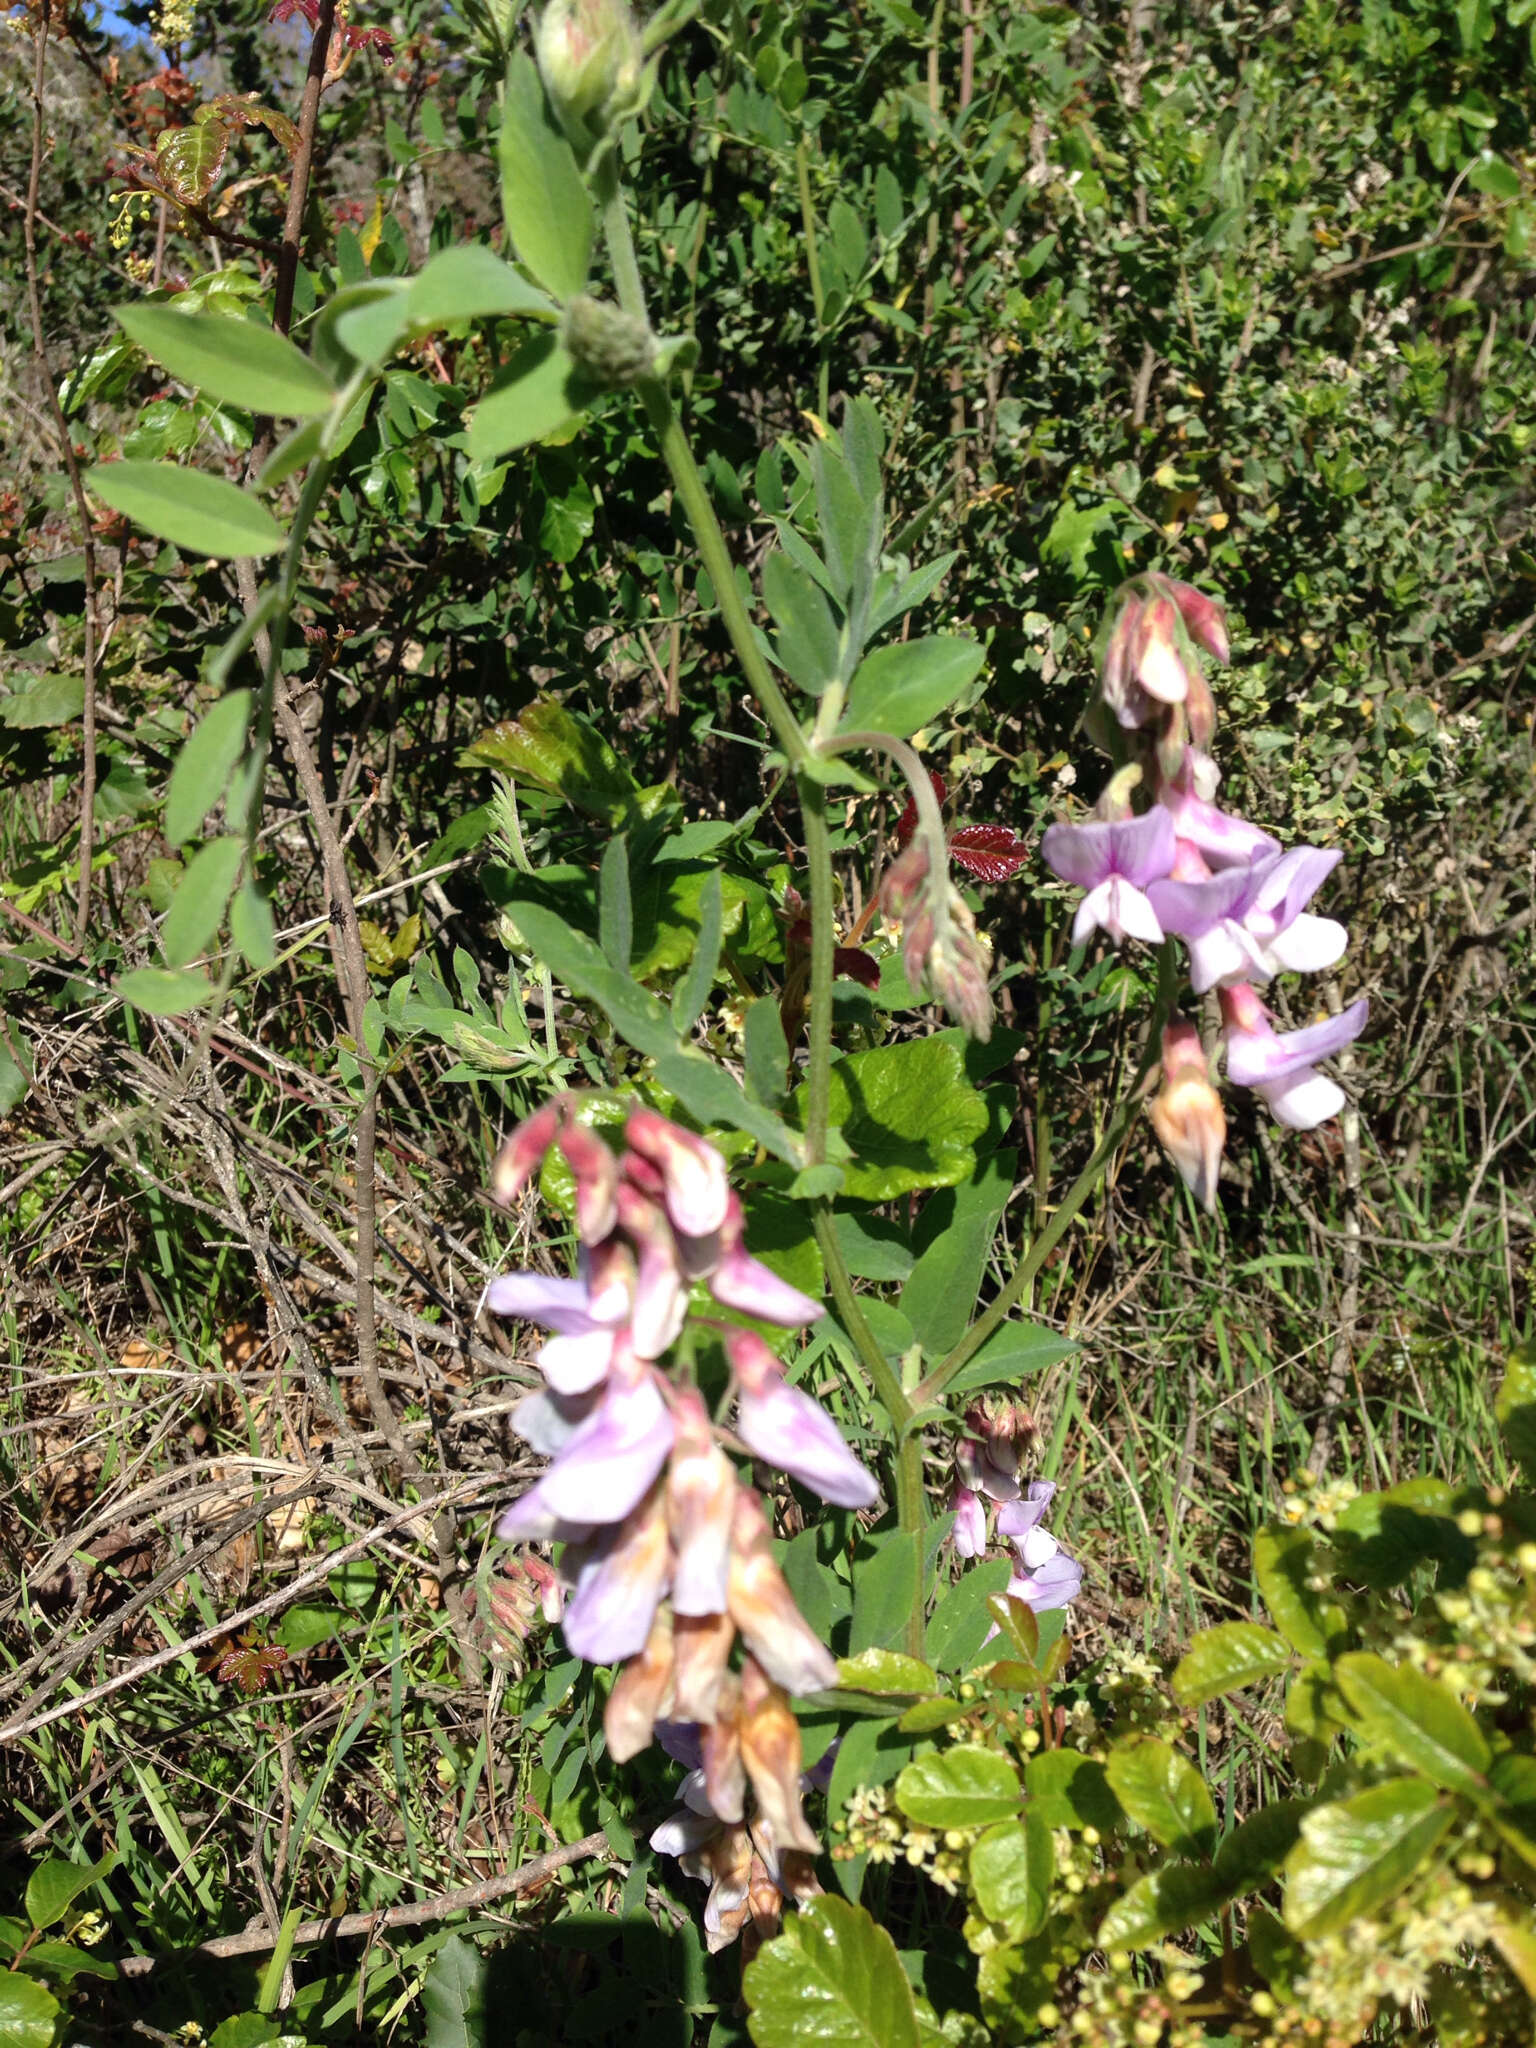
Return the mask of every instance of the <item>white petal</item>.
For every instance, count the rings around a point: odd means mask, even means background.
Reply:
[[[1072,935],[1074,944],[1083,943],[1095,929],[1109,924],[1116,878],[1110,877],[1089,892],[1079,905],[1074,921]]]
[[[1242,943],[1240,929],[1230,920],[1224,920],[1205,934],[1188,942],[1191,986],[1196,994],[1201,994],[1231,978],[1246,980],[1251,978],[1254,965],[1250,949]]]
[[[1059,1546],[1055,1538],[1043,1529],[1034,1528],[1015,1543],[1022,1562],[1027,1570],[1034,1571],[1058,1553]]]
[[[1150,901],[1143,891],[1122,877],[1111,877],[1107,886],[1111,892],[1111,917],[1105,921],[1117,937],[1127,936],[1141,939],[1150,943],[1160,943],[1164,937],[1163,930]]]
[[[605,1378],[611,1362],[614,1339],[612,1331],[604,1329],[583,1335],[557,1336],[547,1341],[536,1356],[551,1388],[561,1395],[574,1395],[590,1391]]]
[[[1348,936],[1344,925],[1332,919],[1301,913],[1270,941],[1268,950],[1280,967],[1294,971],[1310,972],[1323,970],[1336,964],[1346,949]]]
[[[1346,1102],[1345,1092],[1330,1079],[1311,1068],[1303,1068],[1282,1080],[1256,1090],[1266,1101],[1278,1122],[1291,1129],[1309,1130],[1335,1116]]]

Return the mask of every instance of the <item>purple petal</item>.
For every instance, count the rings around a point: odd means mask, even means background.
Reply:
[[[649,1838],[649,1845],[655,1852],[679,1857],[696,1852],[712,1840],[721,1831],[722,1823],[712,1813],[704,1815],[681,1808],[675,1811],[654,1830]]]
[[[538,1484],[547,1508],[563,1519],[598,1524],[618,1523],[634,1508],[666,1462],[674,1440],[674,1421],[649,1375],[630,1388],[611,1389],[593,1415],[572,1435],[560,1456]]]
[[[599,1327],[587,1333],[552,1336],[538,1351],[537,1360],[551,1388],[558,1394],[572,1396],[589,1392],[607,1377],[613,1357],[615,1334],[611,1328]]]
[[[1339,1015],[1327,1018],[1305,1029],[1282,1034],[1232,1031],[1227,1038],[1227,1075],[1237,1085],[1260,1087],[1283,1079],[1352,1043],[1362,1033],[1368,1018],[1368,1001],[1363,997]]]
[[[519,1401],[512,1411],[510,1421],[514,1432],[534,1450],[553,1459],[563,1450],[575,1432],[589,1417],[596,1403],[578,1397],[570,1399],[542,1390]]]
[[[1228,919],[1201,936],[1189,940],[1191,986],[1197,995],[1235,980],[1266,981],[1270,978],[1270,969],[1263,951],[1241,925]]]
[[[1059,1553],[1036,1571],[1015,1576],[1005,1589],[1009,1595],[1024,1600],[1037,1614],[1066,1606],[1080,1594],[1083,1574],[1079,1565],[1063,1553]]]
[[[535,1322],[544,1328],[564,1334],[585,1334],[595,1327],[589,1290],[584,1280],[527,1273],[510,1273],[494,1279],[485,1290],[483,1305],[499,1316]]]
[[[1335,965],[1347,948],[1348,934],[1344,926],[1336,921],[1302,912],[1294,916],[1286,926],[1269,941],[1267,952],[1279,968],[1301,972],[1318,972]]]
[[[496,1535],[506,1541],[547,1541],[570,1543],[584,1543],[592,1533],[592,1524],[571,1522],[552,1511],[543,1491],[542,1479],[523,1494],[505,1510],[496,1525]]]
[[[575,1655],[595,1664],[615,1663],[642,1651],[667,1585],[670,1557],[664,1518],[654,1504],[630,1520],[582,1567],[575,1590],[566,1606],[562,1627],[567,1648]]]
[[[1298,916],[1342,858],[1342,852],[1303,846],[1291,850],[1265,869],[1251,898],[1252,908],[1272,919],[1275,929],[1282,930]]]
[[[1101,821],[1082,824],[1057,823],[1047,829],[1040,842],[1040,855],[1058,878],[1072,885],[1086,889],[1092,889],[1111,872],[1111,826]]]
[[[1142,815],[1112,823],[1109,828],[1112,835],[1112,863],[1114,871],[1140,888],[1168,875],[1174,863],[1176,835],[1171,817],[1160,805]]]
[[[698,1724],[690,1721],[658,1720],[655,1724],[655,1739],[667,1755],[690,1772],[702,1769],[702,1751]]]
[[[738,1247],[727,1255],[708,1281],[710,1291],[721,1304],[758,1319],[786,1327],[797,1327],[815,1321],[822,1313],[822,1306],[773,1272],[770,1268]]]
[[[1252,870],[1234,866],[1200,881],[1159,880],[1148,885],[1147,895],[1165,932],[1188,939],[1202,937],[1226,919],[1238,914],[1253,884]]]
[[[981,1499],[968,1489],[961,1488],[956,1491],[953,1503],[955,1517],[952,1534],[952,1542],[957,1555],[969,1561],[982,1554],[986,1547],[986,1516]]]
[[[1021,1497],[1000,1510],[997,1519],[998,1535],[1010,1538],[1023,1537],[1036,1527],[1043,1517],[1056,1491],[1055,1481],[1035,1480],[1030,1483]]]
[[[737,1433],[750,1452],[803,1482],[831,1504],[852,1508],[872,1506],[878,1496],[877,1485],[846,1444],[835,1423],[813,1399],[779,1382],[760,1394],[742,1390],[738,1403]]]
[[[1246,864],[1280,854],[1279,844],[1273,837],[1249,821],[1224,812],[1208,800],[1176,786],[1167,786],[1160,794],[1160,803],[1172,818],[1177,836],[1195,845],[1208,860],[1220,865]]]

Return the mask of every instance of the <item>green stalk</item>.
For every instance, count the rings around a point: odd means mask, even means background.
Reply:
[[[829,408],[829,358],[827,338],[823,330],[824,292],[820,269],[818,236],[809,178],[808,153],[803,130],[796,146],[795,156],[799,201],[806,248],[808,276],[817,331],[818,367],[818,417],[826,424]],[[796,56],[798,60],[801,47],[797,39]]]
[[[1149,1077],[1157,1062],[1162,1030],[1173,1008],[1178,986],[1172,943],[1165,941],[1160,954],[1158,987],[1148,1031],[1134,1078],[1112,1113],[1100,1143],[1045,1226],[1038,1232],[1006,1285],[984,1313],[918,1387],[912,1398],[917,1409],[940,1400],[949,1384],[1017,1306],[1055,1248],[1100,1183],[1140,1107]]]

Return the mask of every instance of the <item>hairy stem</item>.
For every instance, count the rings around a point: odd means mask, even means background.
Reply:
[[[811,897],[812,955],[806,1164],[824,1163],[829,1111],[834,930],[833,880],[824,791],[814,772],[812,749],[758,647],[724,536],[668,391],[659,379],[647,378],[637,387],[717,595],[723,621],[745,676],[794,772],[803,815]],[[814,1228],[838,1312],[872,1388],[897,1437],[896,1493],[900,1527],[915,1531],[926,1526],[920,1439],[907,1429],[914,1409],[875,1339],[860,1306],[834,1228],[830,1202],[821,1198],[813,1206]],[[596,182],[619,305],[631,317],[646,320],[648,311],[623,197],[611,158],[598,171]],[[921,1654],[924,1620],[920,1601],[908,1622],[908,1647]]]
[[[80,784],[80,831],[75,923],[76,945],[83,944],[89,918],[95,835],[94,807],[97,778],[97,645],[98,577],[92,525],[79,466],[46,349],[36,239],[44,142],[45,64],[51,17],[51,0],[42,0],[34,31],[35,55],[33,75],[31,151],[24,224],[24,253],[34,357],[48,398],[81,533],[84,570],[82,761]]]

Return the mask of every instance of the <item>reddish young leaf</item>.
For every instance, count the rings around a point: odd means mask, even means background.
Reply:
[[[898,847],[904,849],[916,827],[917,815],[915,799],[909,798],[895,828]],[[930,780],[937,800],[942,807],[947,797],[947,786],[943,778],[936,771],[930,770]]]
[[[858,948],[836,947],[834,951],[834,974],[854,979],[873,991],[878,989],[881,977],[879,965],[872,956]]]
[[[224,1651],[217,1664],[217,1675],[225,1682],[236,1682],[243,1693],[250,1696],[263,1690],[269,1678],[278,1671],[287,1660],[287,1650],[273,1643],[258,1647],[248,1633]]]
[[[956,863],[981,880],[991,883],[1007,880],[1024,866],[1029,856],[1029,845],[1010,828],[996,824],[967,826],[951,836],[949,844],[951,857]]]

